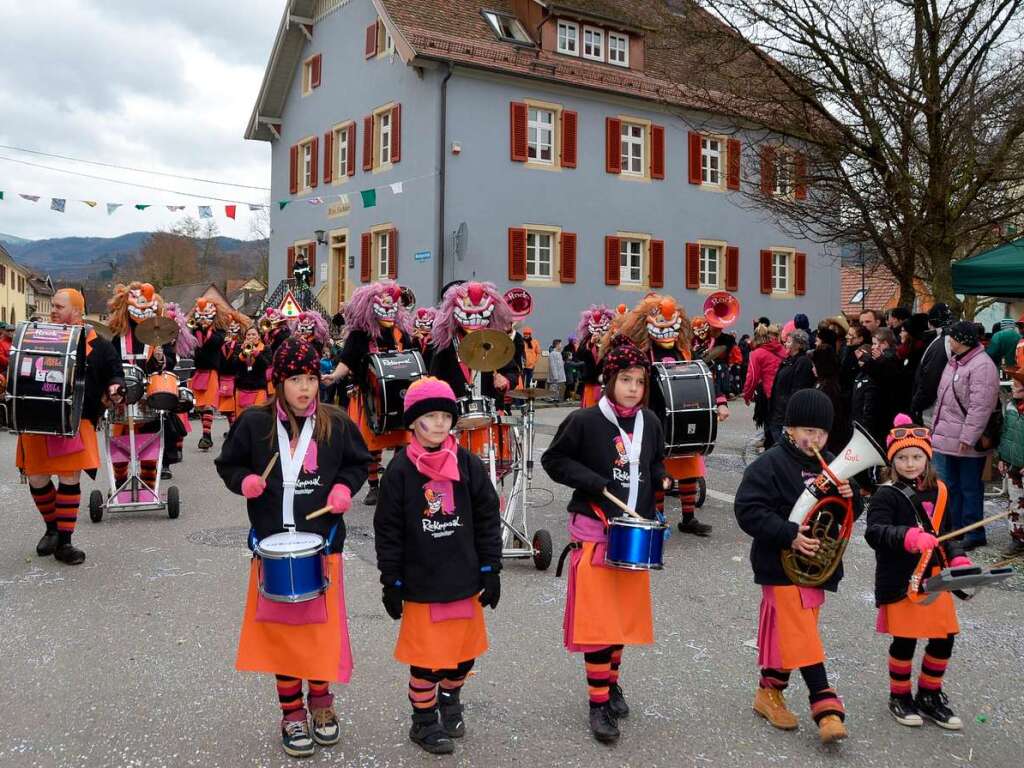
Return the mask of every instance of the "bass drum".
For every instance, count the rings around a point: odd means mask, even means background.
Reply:
[[[363,393],[363,399],[367,413],[367,422],[374,434],[379,435],[398,430],[403,430],[404,396],[409,386],[419,378],[427,374],[422,357],[418,351],[410,352],[378,353],[370,353],[366,388]]]
[[[712,373],[703,361],[652,363],[652,383],[650,394],[650,407],[661,419],[665,440],[665,456],[670,457],[698,454],[706,455],[712,453],[717,437],[718,423],[714,381]]]
[[[8,405],[10,429],[15,433],[73,436],[78,434],[85,392],[86,328],[80,325],[64,325],[25,321],[18,323],[10,353],[6,399]]]

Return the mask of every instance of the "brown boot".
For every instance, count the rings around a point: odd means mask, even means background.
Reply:
[[[758,687],[752,709],[767,720],[772,726],[784,730],[795,730],[798,726],[798,719],[787,707],[781,690]]]
[[[818,724],[821,742],[826,744],[831,743],[845,739],[848,735],[842,720],[837,715],[831,714],[823,717]]]

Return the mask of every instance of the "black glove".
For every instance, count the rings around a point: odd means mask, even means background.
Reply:
[[[482,590],[478,599],[482,606],[489,606],[492,610],[496,608],[500,599],[501,590],[500,579],[500,574],[495,571],[486,571],[481,574]]]
[[[382,602],[388,615],[394,620],[398,620],[402,617],[403,609],[402,589],[400,581],[392,585],[385,585],[382,590]]]

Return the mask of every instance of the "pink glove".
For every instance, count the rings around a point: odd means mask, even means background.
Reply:
[[[250,474],[243,479],[241,487],[243,496],[247,499],[254,499],[260,496],[266,488],[266,482],[258,474]]]
[[[955,568],[972,567],[974,564],[966,555],[959,555],[950,561],[950,567]]]
[[[350,489],[346,486],[342,484],[336,484],[332,487],[327,500],[333,514],[343,514],[351,508],[352,502]]]
[[[936,537],[920,528],[912,527],[906,532],[904,540],[904,547],[908,552],[915,553],[920,553],[928,549],[934,549],[938,544]]]

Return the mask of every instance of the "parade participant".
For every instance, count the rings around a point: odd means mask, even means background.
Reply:
[[[455,739],[466,733],[460,694],[467,676],[488,645],[482,606],[496,607],[500,598],[501,532],[498,497],[481,460],[458,444],[450,432],[458,413],[452,388],[438,378],[424,377],[411,384],[404,398],[404,423],[413,435],[407,448],[395,457],[383,479],[373,527],[385,609],[391,618],[402,621],[393,657],[409,667],[408,697],[412,705],[411,739],[429,753],[452,753]]]
[[[755,583],[761,586],[762,594],[758,632],[760,679],[752,709],[782,731],[797,729],[798,719],[786,706],[783,694],[793,669],[799,669],[809,692],[810,709],[824,744],[846,738],[844,706],[834,688],[829,685],[818,624],[826,590],[835,592],[843,575],[842,563],[820,589],[795,585],[782,567],[782,553],[789,549],[810,557],[821,544],[809,535],[809,527],[788,521],[788,517],[810,478],[818,477],[822,469],[815,448],[830,462],[833,457],[824,450],[833,419],[832,403],[824,393],[810,389],[796,392],[788,401],[782,440],[751,463],[745,471],[735,498],[735,515],[742,530],[753,538],[750,554]],[[862,504],[848,481],[838,484],[839,494],[853,501],[855,513],[859,515]]]
[[[337,743],[341,735],[329,683],[349,681],[352,667],[344,592],[342,551],[345,540],[344,513],[351,507],[351,497],[365,481],[369,456],[357,429],[339,409],[318,402],[319,359],[311,345],[297,338],[283,342],[273,359],[277,395],[264,406],[249,408],[239,417],[215,462],[218,472],[230,491],[245,496],[250,525],[250,546],[287,529],[317,534],[327,542],[325,569],[329,580],[328,590],[312,600],[288,604],[267,599],[260,591],[260,559],[252,559],[246,605],[236,661],[237,670],[274,674],[282,713],[281,734],[284,751],[295,758],[312,755],[316,744],[327,746]],[[307,520],[307,515],[327,507],[330,513]],[[308,698],[303,705],[302,680],[309,680]],[[266,480],[261,476],[267,466],[272,466]],[[312,722],[312,734],[307,719],[307,705]]]
[[[176,422],[168,420],[165,434],[163,479],[170,479],[171,475],[169,468],[170,464],[179,463],[183,460],[184,438],[191,433],[190,413],[178,413]],[[175,321],[179,329],[175,345],[175,352],[179,362],[184,359],[192,359],[198,343],[187,325],[187,314],[176,302],[167,302],[164,306],[164,315]],[[182,377],[179,372],[179,382]]]
[[[400,302],[401,287],[392,280],[383,280],[356,289],[346,307],[346,327],[350,330],[334,371],[323,378],[326,384],[333,384],[346,378],[357,387],[358,395],[349,402],[349,415],[358,426],[373,458],[369,468],[369,490],[363,504],[373,507],[377,503],[379,491],[379,476],[384,449],[404,446],[408,441],[408,432],[398,429],[378,435],[371,430],[364,400],[371,354],[405,350],[412,348],[412,342],[402,328],[406,324],[405,311]]]
[[[267,384],[267,374],[271,366],[270,352],[260,339],[259,333],[255,326],[249,326],[245,331],[243,342],[235,358],[235,366],[234,370],[236,406],[239,415],[248,408],[264,404],[268,399]]]
[[[575,410],[562,422],[551,445],[542,456],[542,465],[554,481],[574,489],[568,505],[570,544],[566,551],[571,552],[563,630],[564,646],[571,652],[583,652],[590,703],[590,729],[597,740],[609,744],[619,738],[618,720],[630,714],[619,681],[624,645],[652,644],[654,640],[649,573],[603,566],[610,520],[624,513],[603,495],[606,490],[647,519],[656,518],[655,493],[671,484],[663,463],[664,438],[659,418],[646,407],[650,370],[649,357],[624,335],[611,340],[601,362],[606,391],[597,406]]]
[[[299,314],[294,323],[294,334],[310,343],[316,350],[318,354],[323,355],[325,346],[329,339],[329,329],[325,319],[318,311],[306,310]]]
[[[423,359],[425,368],[429,371],[433,350],[431,343],[432,330],[438,310],[433,307],[420,307],[410,314],[411,326],[405,330],[413,338]]]
[[[872,498],[867,515],[866,541],[875,551],[875,601],[878,608],[876,631],[892,636],[888,660],[890,693],[889,710],[901,725],[920,726],[924,715],[945,729],[960,730],[963,722],[948,708],[948,700],[941,686],[950,659],[959,626],[952,594],[944,590],[930,604],[912,600],[908,593],[912,577],[917,570],[925,578],[945,567],[971,566],[956,540],[938,544],[937,537],[951,530],[951,516],[946,515],[947,489],[931,467],[932,449],[930,429],[915,425],[909,416],[899,413],[886,440],[890,481],[878,487]],[[921,667],[916,697],[912,696],[912,666],[918,638],[927,640]]]
[[[227,313],[226,327],[218,365],[218,388],[219,396],[218,411],[226,416],[229,426],[234,424],[237,409],[236,400],[236,371],[239,364],[238,357],[242,344],[242,337],[245,330],[251,323],[248,317],[231,308]]]
[[[576,332],[578,341],[574,359],[582,365],[582,382],[581,407],[585,408],[596,405],[601,396],[600,371],[600,342],[609,331],[613,317],[612,310],[603,305],[592,305],[582,312]]]
[[[104,396],[116,404],[122,402],[122,363],[115,347],[97,335],[93,328],[86,331],[85,392],[78,435],[68,438],[45,435],[25,434],[19,435],[16,448],[16,465],[27,477],[32,498],[45,523],[46,531],[37,544],[36,551],[39,556],[53,556],[64,564],[77,565],[85,560],[85,553],[70,542],[76,524],[81,495],[80,474],[83,470],[94,473],[99,465],[99,451],[95,427],[104,409]],[[61,288],[51,299],[50,322],[65,325],[83,325],[85,302],[81,292],[71,288]],[[59,481],[55,489],[52,478],[55,474]]]
[[[194,355],[195,370],[189,385],[195,396],[195,406],[202,418],[202,435],[198,444],[199,450],[208,450],[213,446],[212,435],[212,426],[215,412],[220,404],[218,371],[224,339],[224,330],[227,324],[227,316],[214,300],[199,298],[190,315],[189,324],[193,329],[192,333],[198,343]]]
[[[264,312],[259,321],[259,328],[264,345],[269,349],[272,355],[283,341],[291,335],[292,329],[285,315],[277,307],[268,307]]]

